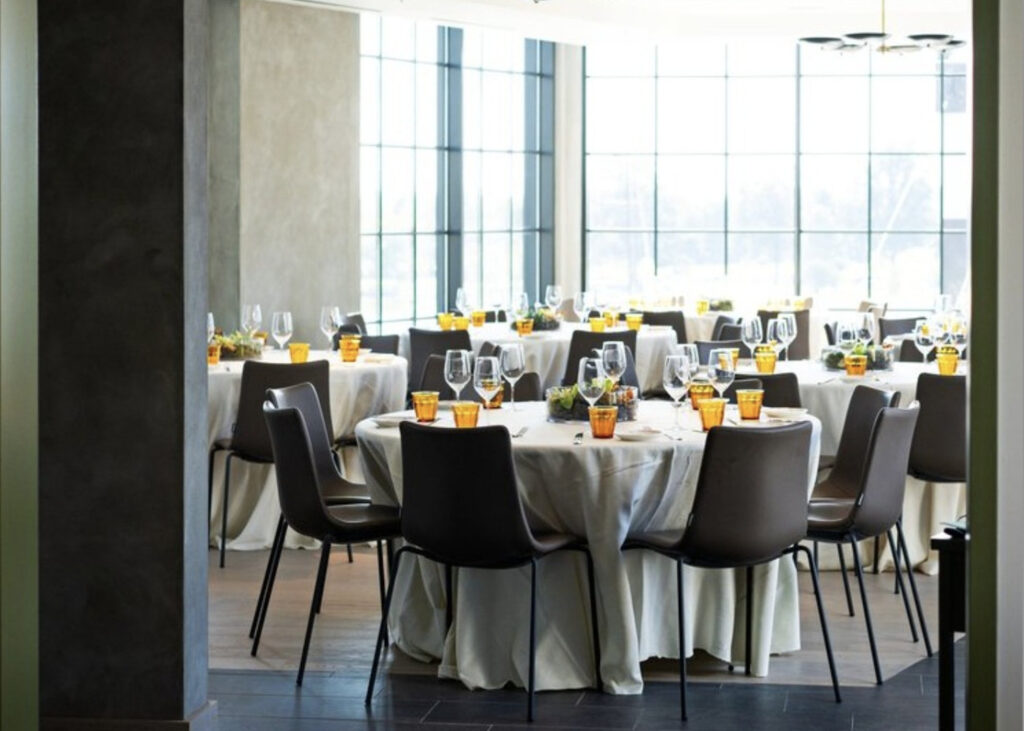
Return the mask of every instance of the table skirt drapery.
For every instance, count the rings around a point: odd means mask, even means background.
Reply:
[[[640,661],[654,656],[678,658],[674,562],[645,550],[623,554],[619,549],[629,533],[683,527],[691,509],[705,437],[692,431],[679,443],[664,439],[634,443],[593,441],[585,424],[546,424],[542,404],[523,405],[521,411],[487,415],[512,429],[528,423],[530,432],[515,441],[513,453],[524,506],[532,528],[570,532],[586,537],[594,557],[604,684],[609,693],[641,693]],[[444,568],[411,556],[398,575],[389,625],[399,648],[420,660],[441,659],[440,676],[458,679],[470,688],[498,688],[508,682],[525,685],[528,630],[529,568],[494,571],[462,569],[456,592],[453,631],[445,638]],[[545,690],[585,687],[594,684],[585,562],[583,557],[569,551],[539,561],[537,689]],[[725,661],[739,662],[743,656],[746,588],[744,570],[709,570],[686,567],[687,648],[700,648]],[[756,568],[752,670],[757,675],[767,675],[769,654],[800,649],[797,574],[792,560],[781,560]],[[402,491],[401,447],[397,429],[380,429],[368,420],[357,427],[363,471],[376,502],[400,503]],[[671,406],[661,401],[642,404],[639,422],[665,427],[671,423]],[[817,462],[820,425],[813,418],[812,463]],[[583,430],[589,435],[583,446],[571,446],[572,433]],[[695,426],[696,415],[687,411],[688,426]]]

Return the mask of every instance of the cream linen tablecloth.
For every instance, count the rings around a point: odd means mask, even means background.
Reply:
[[[579,534],[587,539],[594,556],[604,685],[610,693],[641,693],[643,686],[639,662],[650,657],[677,657],[675,566],[671,560],[646,551],[619,552],[627,534],[683,527],[692,505],[705,438],[701,432],[689,431],[681,442],[660,436],[650,441],[593,440],[585,423],[547,423],[544,403],[532,403],[481,415],[481,424],[501,422],[513,430],[528,424],[528,433],[513,441],[513,454],[522,498],[531,527]],[[499,688],[509,681],[523,687],[527,673],[529,569],[460,570],[452,631],[444,637],[445,607],[442,567],[416,557],[402,558],[390,621],[392,636],[404,652],[422,660],[441,659],[439,676],[458,679],[471,688]],[[581,555],[566,551],[539,561],[536,688],[543,690],[587,687],[594,683],[585,562]],[[700,648],[723,660],[739,662],[743,655],[745,590],[744,571],[686,568],[687,648]],[[756,568],[752,671],[760,677],[768,673],[769,652],[792,652],[800,648],[797,575],[792,560],[781,560]],[[400,503],[402,494],[401,448],[398,428],[378,428],[370,419],[356,427],[363,470],[375,502]],[[665,402],[642,402],[638,422],[664,428],[671,424],[671,405]],[[814,418],[810,463],[817,464],[820,425]],[[695,413],[685,407],[688,427],[700,427]],[[582,430],[587,436],[582,446],[572,445],[573,434]],[[438,426],[450,425],[450,415],[444,415]]]
[[[370,356],[371,362],[365,359],[353,364],[341,364],[338,352],[310,351],[309,361],[327,359],[330,363],[329,379],[331,418],[335,437],[353,433],[357,422],[369,416],[399,409],[404,405],[407,365],[404,358],[393,356]],[[229,501],[227,548],[241,550],[265,549],[271,546],[280,511],[273,465],[249,464],[233,458]],[[208,369],[208,433],[210,446],[218,439],[230,437],[237,413],[241,382],[242,361],[223,361]],[[216,545],[220,533],[225,455],[221,452],[216,459],[213,477],[213,495],[211,515],[211,543]],[[313,547],[317,542],[288,530],[286,547]],[[288,362],[287,352],[270,351],[263,354],[264,362]]]
[[[848,405],[854,389],[859,384],[900,392],[900,406],[907,406],[915,399],[918,374],[924,372],[937,373],[935,364],[895,363],[892,370],[872,372],[862,378],[850,378],[840,371],[829,371],[816,361],[779,362],[777,372],[794,372],[799,379],[801,399],[804,406],[822,422],[821,448],[822,454],[834,454],[840,438]],[[912,563],[923,573],[934,574],[938,572],[938,556],[930,547],[930,536],[942,531],[941,523],[951,521],[966,512],[966,488],[964,484],[939,484],[927,483],[908,476],[904,501],[903,520],[905,536]],[[839,569],[838,555],[833,547],[826,547],[820,554],[821,569]],[[862,554],[866,561],[873,561],[873,540],[862,543]],[[882,567],[891,568],[891,558],[884,539],[880,543],[883,550]],[[741,367],[741,375],[754,375],[751,369]]]
[[[527,371],[538,373],[544,389],[560,385],[565,372],[572,333],[582,327],[574,323],[563,323],[558,330],[534,333],[521,338],[505,323],[489,323],[479,328],[470,327],[468,331],[475,354],[486,341],[498,345],[519,342],[523,347]],[[638,379],[643,392],[660,390],[664,360],[676,344],[675,332],[669,328],[653,328],[644,326],[638,333],[635,357]],[[400,334],[400,352],[408,358],[409,348],[408,331]],[[617,331],[626,332],[624,325]]]

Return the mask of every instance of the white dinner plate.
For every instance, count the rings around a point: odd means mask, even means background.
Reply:
[[[412,412],[402,412],[402,413],[383,415],[373,417],[374,423],[380,428],[397,428],[399,424],[405,421],[416,421],[415,416]]]
[[[807,408],[785,407],[762,407],[762,413],[766,416],[775,419],[795,419],[800,417],[807,413]]]
[[[626,441],[648,441],[662,436],[662,431],[648,426],[637,426],[627,428],[617,429],[615,436],[621,440]]]

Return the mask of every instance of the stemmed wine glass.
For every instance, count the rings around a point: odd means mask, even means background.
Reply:
[[[516,411],[515,400],[515,388],[517,381],[525,374],[525,360],[522,346],[518,343],[501,346],[500,354],[501,373],[510,385],[512,411]]]
[[[718,393],[720,397],[724,397],[724,392],[732,383],[735,377],[735,372],[730,349],[719,348],[710,350],[708,366],[708,378]]]
[[[512,305],[514,314],[519,318],[525,318],[529,313],[530,307],[528,294],[525,292],[519,292],[513,300]]]
[[[700,369],[699,353],[696,345],[692,343],[684,343],[676,346],[671,354],[680,355],[684,355],[687,359],[689,364],[691,380],[693,376],[697,375]]]
[[[797,336],[797,324],[795,314],[791,312],[778,313],[777,319],[784,324],[780,333],[783,337],[784,346],[786,358],[788,360],[789,353],[788,349]]]
[[[215,325],[214,316],[212,312],[208,312],[207,317],[207,336],[208,334],[207,342],[209,343],[213,338],[216,332]]]
[[[950,317],[947,337],[949,344],[956,348],[959,356],[962,359],[964,351],[967,347],[968,343],[968,330],[969,324],[967,318],[961,314],[957,313]]]
[[[763,337],[762,327],[760,317],[756,317],[745,318],[741,324],[741,340],[747,348],[750,354],[751,359],[753,360],[757,346],[761,344]]]
[[[262,321],[262,317],[260,305],[256,304],[247,304],[243,305],[241,322],[243,329],[248,337],[252,338],[254,334],[259,328]]]
[[[579,360],[577,387],[579,394],[590,406],[594,406],[597,401],[604,394],[606,374],[604,372],[601,359],[593,357],[584,357]]]
[[[272,318],[272,336],[277,343],[279,348],[283,349],[284,345],[292,337],[293,331],[293,325],[291,311],[278,311],[273,313]]]
[[[463,287],[459,287],[456,292],[455,307],[463,316],[468,316],[470,311],[469,297]]]
[[[333,343],[333,337],[342,323],[340,308],[336,306],[322,306],[319,321],[319,328],[328,340],[327,350],[330,350]]]
[[[563,299],[561,286],[557,285],[547,285],[545,292],[545,303],[552,311],[557,310]]]
[[[874,315],[869,312],[861,315],[856,331],[856,339],[858,344],[867,345],[875,340],[875,322]]]
[[[935,325],[931,324],[926,321],[919,321],[916,325],[913,333],[914,337],[914,343],[922,356],[923,360],[927,361],[927,357],[936,345],[935,334]]]
[[[474,388],[482,400],[486,403],[494,399],[502,387],[498,358],[491,356],[477,358],[473,378]]]
[[[605,375],[613,381],[614,387],[617,387],[622,376],[625,372],[627,365],[626,352],[624,343],[620,341],[613,341],[603,343],[601,351],[601,359],[602,365]]]
[[[445,381],[455,394],[455,400],[459,401],[462,390],[471,380],[472,374],[469,351],[464,350],[448,349],[445,354],[444,375]]]
[[[581,291],[574,296],[573,305],[573,309],[577,317],[580,322],[586,322],[588,317],[594,306],[594,299],[591,292]]]
[[[663,387],[673,401],[674,411],[674,424],[672,430],[665,434],[671,438],[678,440],[682,438],[682,430],[679,417],[681,405],[681,399],[685,397],[688,390],[691,378],[690,361],[685,355],[674,354],[666,356],[663,371]]]
[[[852,352],[857,340],[857,330],[850,323],[837,323],[836,330],[836,346],[845,353]]]

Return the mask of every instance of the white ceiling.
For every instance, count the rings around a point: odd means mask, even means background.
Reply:
[[[778,39],[793,39],[810,35],[840,35],[846,32],[878,30],[881,24],[881,0],[543,0],[537,4],[531,0],[290,0],[301,4],[326,5],[353,10],[368,10],[408,16],[447,24],[491,27],[517,31],[531,37],[573,43],[601,42],[613,39],[631,41],[660,41],[685,38],[726,39],[751,36]],[[971,0],[888,0],[886,10],[888,31],[895,34],[946,32],[969,40]]]

